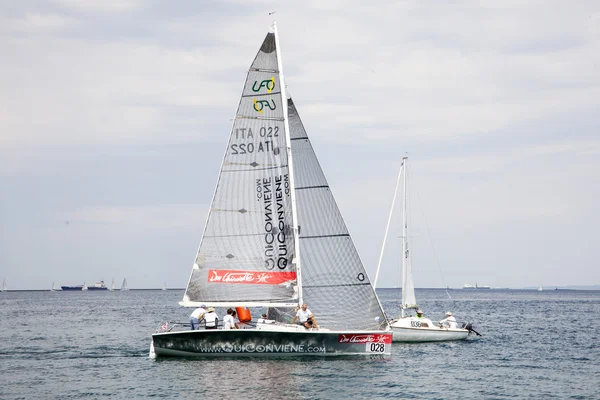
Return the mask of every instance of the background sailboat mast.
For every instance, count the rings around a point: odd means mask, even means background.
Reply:
[[[295,193],[294,174],[289,123],[288,114],[288,105],[286,89],[282,65],[282,60],[277,27],[275,20],[272,26],[274,31],[277,57],[277,61],[279,73],[279,85],[282,98],[285,136],[290,186],[290,197],[292,209],[292,224],[294,243],[294,256],[296,271],[296,280],[298,292],[298,302],[299,306],[303,303],[301,273],[301,265],[299,247],[296,200]]]
[[[406,155],[403,159],[403,195],[402,226],[402,297],[403,299],[401,309],[401,317],[404,317],[404,309],[406,305],[406,295],[407,264],[407,254],[408,250],[407,241],[407,207],[406,176],[407,158]]]

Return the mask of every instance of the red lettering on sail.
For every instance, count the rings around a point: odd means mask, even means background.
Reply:
[[[266,272],[252,271],[230,270],[209,270],[208,278],[208,282],[215,283],[240,284],[261,284],[276,285],[296,280],[296,272]]]
[[[356,344],[369,343],[379,343],[392,344],[392,334],[375,334],[353,335],[345,335],[341,334],[343,335],[338,335],[338,343],[352,343]]]

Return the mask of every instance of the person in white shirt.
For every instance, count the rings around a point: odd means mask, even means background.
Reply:
[[[223,329],[229,330],[230,329],[238,329],[238,325],[236,324],[233,316],[234,314],[234,310],[230,307],[227,311],[227,315],[224,317],[223,322]]]
[[[206,312],[206,307],[205,305],[201,305],[200,307],[194,310],[190,316],[190,318],[191,330],[195,330],[199,329],[199,322],[203,319]]]
[[[209,307],[206,314],[204,315],[205,325],[205,329],[217,329],[218,325],[218,316],[215,312],[215,311],[214,307]]]
[[[452,329],[456,329],[457,325],[456,319],[453,317],[451,312],[446,312],[445,317],[446,315],[446,318],[440,321],[440,327]]]
[[[301,308],[297,312],[292,321],[292,323],[296,323],[297,319],[299,324],[304,326],[306,329],[315,328],[319,328],[315,320],[314,316],[310,310],[308,309],[306,304],[302,304]]]

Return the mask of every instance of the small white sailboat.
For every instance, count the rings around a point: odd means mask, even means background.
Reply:
[[[356,250],[292,99],[288,96],[283,76],[278,34],[274,23],[273,31],[267,34],[248,72],[204,230],[181,305],[188,307],[236,307],[241,322],[243,314],[251,318],[249,308],[259,308],[258,315],[266,310],[267,315],[245,329],[170,330],[165,324],[152,337],[151,356],[299,356],[390,354],[392,337],[385,315]],[[314,314],[319,327],[309,328],[291,323],[296,311],[305,302]]]
[[[57,288],[54,281],[53,281],[51,289],[51,291],[58,291],[62,290],[61,288]]]
[[[3,292],[8,291],[8,287],[7,286],[6,281],[7,280],[3,279],[2,286],[0,288],[0,292]]]
[[[114,278],[112,278],[112,282],[110,287],[109,290],[110,291],[114,291],[115,289],[115,282]]]
[[[541,292],[542,290],[543,292],[543,288],[541,286],[539,287],[538,287],[537,291]]]
[[[86,285],[86,281],[84,281],[84,283],[81,289],[82,291],[86,291],[88,290],[88,286]]]
[[[126,278],[124,278],[120,289],[121,291],[125,291],[129,290]]]
[[[167,287],[166,281],[165,281],[161,290],[165,291],[168,290]]]
[[[403,203],[402,212],[402,293],[401,316],[390,321],[390,325],[393,331],[393,342],[425,342],[459,340],[466,339],[471,330],[457,327],[456,321],[450,312],[445,313],[447,318],[439,323],[435,323],[431,320],[422,316],[416,299],[412,271],[411,259],[408,240],[407,195],[407,163],[408,157],[403,157],[389,216],[376,274],[375,283],[377,282],[388,234],[399,186],[402,180]],[[405,310],[413,309],[417,311],[417,316],[405,316]]]

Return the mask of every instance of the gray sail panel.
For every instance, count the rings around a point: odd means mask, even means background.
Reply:
[[[387,326],[385,316],[341,215],[299,116],[292,100],[288,98],[288,111],[294,172],[298,224],[300,228],[299,242],[302,271],[302,283],[303,297],[309,308],[315,315],[319,324],[330,329],[349,329],[382,330]]]
[[[273,34],[268,34],[248,73],[230,136],[203,236],[184,298],[188,302],[194,302],[287,303],[298,297],[295,292],[296,272],[292,262],[294,246],[288,163],[285,140],[282,99],[277,68],[277,56]],[[270,71],[256,71],[263,68]]]

